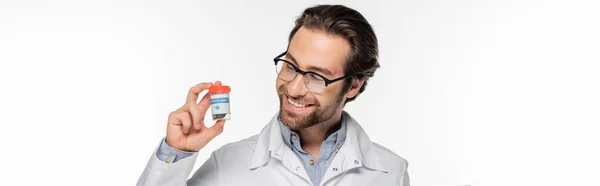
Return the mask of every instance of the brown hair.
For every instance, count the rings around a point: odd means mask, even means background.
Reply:
[[[355,74],[355,77],[346,79],[342,94],[345,94],[349,89],[353,78],[364,80],[364,82],[357,95],[346,100],[346,103],[354,100],[361,93],[365,90],[369,78],[374,76],[376,69],[380,67],[378,60],[378,42],[375,34],[371,26],[365,18],[357,11],[342,5],[318,5],[305,9],[300,17],[296,19],[295,26],[289,35],[288,42],[290,42],[297,31],[303,26],[306,28],[325,32],[333,35],[340,36],[347,40],[351,46],[351,50],[344,68],[345,75]]]

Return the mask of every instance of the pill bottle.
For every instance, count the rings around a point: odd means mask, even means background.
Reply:
[[[230,104],[229,100],[230,94],[230,87],[228,86],[223,85],[219,86],[212,86],[209,88],[209,92],[211,101],[211,106],[212,116],[213,120],[229,120],[231,116],[230,111]]]

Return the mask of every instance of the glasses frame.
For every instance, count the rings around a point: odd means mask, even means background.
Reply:
[[[347,75],[331,80],[315,72],[309,71],[304,71],[298,68],[297,66],[290,62],[284,59],[280,59],[286,54],[287,54],[287,51],[284,52],[273,59],[274,61],[274,65],[277,66],[278,62],[282,61],[283,62],[287,63],[292,66],[297,74],[296,75],[294,78],[299,74],[301,74],[304,76],[309,73],[316,75],[323,79],[325,82],[325,88],[330,84],[331,84],[340,80],[347,79],[345,78],[352,77],[357,75],[359,74],[353,74]],[[278,77],[279,77],[279,73],[277,72],[278,73]]]

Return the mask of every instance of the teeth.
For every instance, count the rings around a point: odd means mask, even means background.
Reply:
[[[307,106],[299,103],[294,102],[290,99],[288,97],[287,101],[288,99],[288,104],[289,102],[292,106],[297,107],[301,107],[299,108],[304,107],[305,107]]]

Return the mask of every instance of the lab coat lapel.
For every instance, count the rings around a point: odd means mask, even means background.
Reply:
[[[374,146],[366,133],[354,118],[344,111],[342,115],[342,122],[346,124],[347,130],[346,140],[335,157],[330,166],[327,170],[321,182],[322,186],[332,179],[346,172],[355,168],[364,167],[388,173],[387,172],[380,163],[374,150]]]
[[[310,179],[307,173],[297,156],[284,144],[278,119],[279,113],[276,113],[272,118],[268,125],[264,127],[259,135],[257,145],[253,157],[252,162],[249,168],[252,170],[256,169],[262,166],[266,165],[270,158],[273,158],[281,161],[282,164],[291,172],[310,182]]]

